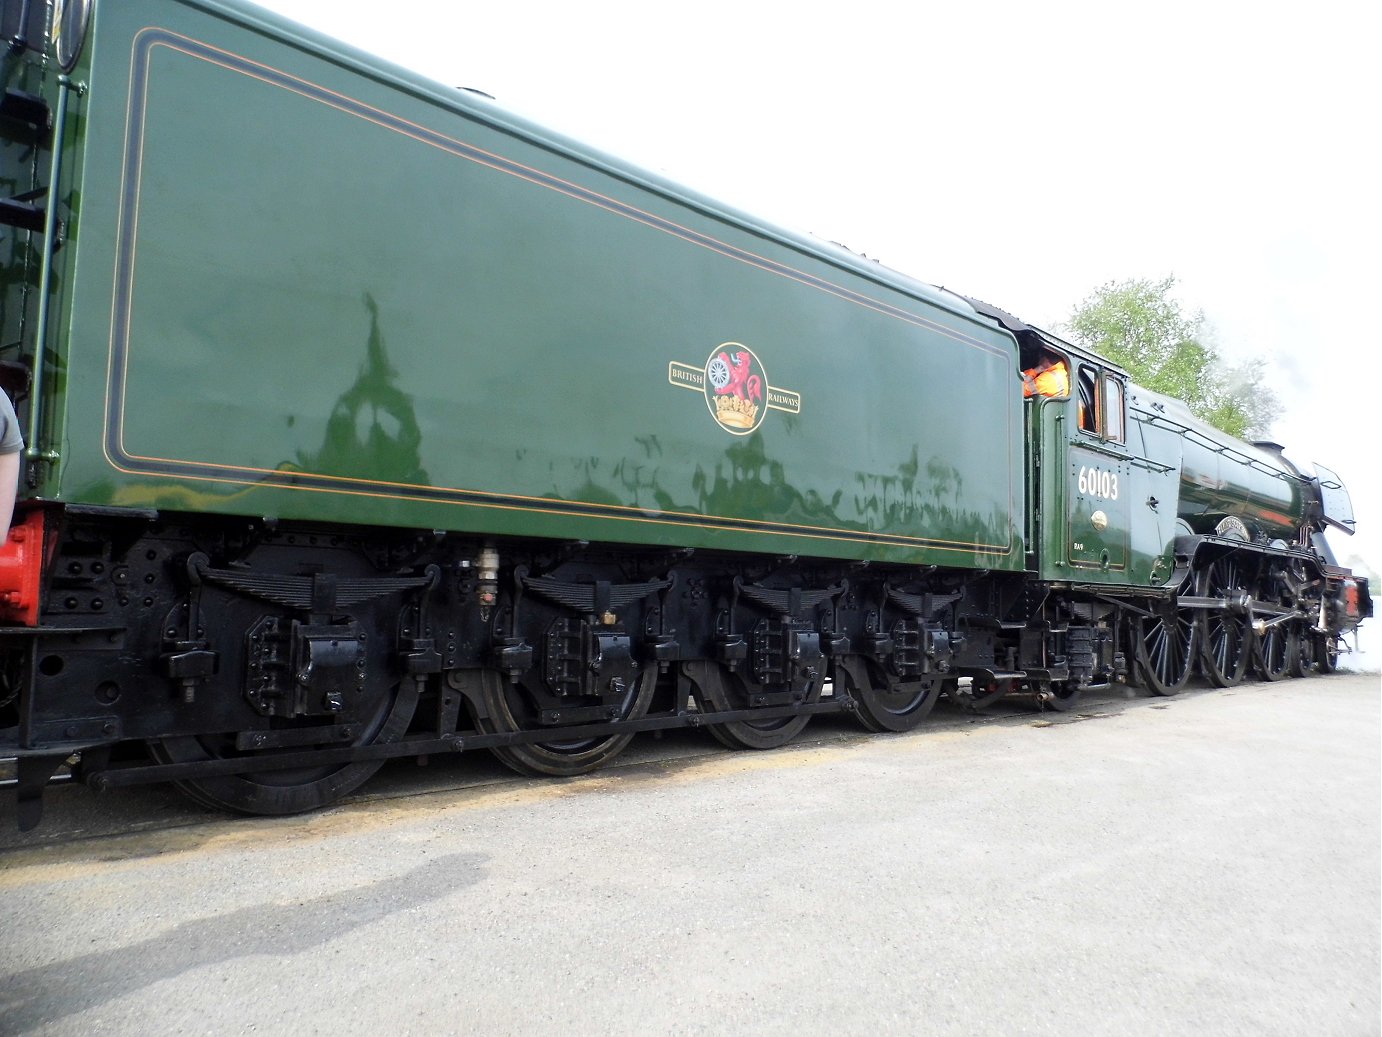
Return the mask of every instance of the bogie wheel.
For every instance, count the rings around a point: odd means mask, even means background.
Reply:
[[[949,696],[954,703],[967,712],[977,712],[987,708],[1013,692],[1015,685],[1014,680],[1006,678],[981,684],[976,680],[967,686],[959,685],[952,686],[949,691]]]
[[[1296,638],[1293,630],[1285,623],[1278,623],[1267,627],[1256,639],[1256,672],[1262,680],[1270,682],[1278,681],[1290,675],[1296,654]]]
[[[863,660],[843,663],[836,668],[837,687],[842,685],[853,700],[856,718],[865,729],[875,733],[908,731],[914,729],[930,714],[944,687],[943,679],[933,676],[904,680],[886,672],[880,665]]]
[[[1294,644],[1294,652],[1290,668],[1292,677],[1310,677],[1322,672],[1318,656],[1323,646],[1321,638],[1309,629],[1301,629],[1293,632]]]
[[[1135,625],[1136,632],[1135,645],[1138,667],[1142,683],[1155,694],[1163,696],[1173,695],[1183,689],[1194,673],[1198,626],[1189,610],[1180,609],[1169,614],[1139,617]]]
[[[381,768],[383,760],[310,767],[296,767],[279,771],[255,771],[237,775],[178,780],[173,783],[190,798],[210,808],[252,815],[289,815],[322,808],[351,793]],[[351,745],[358,746],[395,742],[406,733],[419,697],[416,682],[408,680],[378,693],[372,708]],[[148,744],[153,760],[163,763],[191,763],[244,757],[303,753],[303,748],[240,751],[236,747],[234,734],[168,737]],[[333,743],[330,748],[340,748],[342,743]]]
[[[490,751],[505,765],[520,773],[533,776],[570,777],[591,772],[608,763],[626,748],[633,738],[633,734],[604,734],[586,738],[562,740],[560,727],[552,727],[552,740],[494,747]],[[479,719],[480,728],[489,733],[513,733],[537,727],[529,697],[520,686],[508,681],[499,671],[486,669],[478,672],[480,698],[483,703],[485,716]],[[657,682],[657,667],[648,667],[630,684],[623,702],[618,707],[618,718],[624,720],[638,719],[646,714]]]
[[[1239,684],[1245,676],[1251,656],[1252,639],[1247,617],[1226,608],[1204,610],[1199,616],[1200,661],[1204,676],[1217,687],[1226,688]],[[1200,574],[1198,581],[1200,596],[1222,599],[1226,604],[1245,596],[1244,579],[1238,562],[1232,555],[1215,561]]]
[[[1057,712],[1070,712],[1077,708],[1083,697],[1083,689],[1076,681],[1061,681],[1057,682],[1041,681],[1033,685],[1039,705]]]
[[[1316,671],[1321,674],[1328,674],[1333,673],[1337,670],[1340,656],[1340,650],[1337,636],[1333,634],[1312,634],[1311,636],[1315,643],[1314,652]]]

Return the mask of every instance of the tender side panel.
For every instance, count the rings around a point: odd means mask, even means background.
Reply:
[[[950,312],[454,111],[180,5],[107,10],[91,102],[90,162],[105,171],[85,198],[80,332],[73,344],[74,391],[109,396],[109,406],[72,407],[72,449],[63,487],[72,500],[524,534],[1021,568],[1020,416],[1012,339]]]

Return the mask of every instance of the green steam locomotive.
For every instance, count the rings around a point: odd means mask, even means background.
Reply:
[[[815,713],[850,711],[870,730],[909,730],[946,694],[973,707],[1012,693],[1068,710],[1085,690],[1128,678],[1169,695],[1199,672],[1218,685],[1329,670],[1371,603],[1367,583],[1334,564],[1320,532],[1354,525],[1346,490],[1331,472],[1305,477],[1273,447],[1235,442],[1135,384],[1116,366],[992,307],[924,285],[838,248],[787,232],[510,115],[481,96],[435,84],[235,0],[4,0],[0,207],[0,376],[27,433],[19,506],[0,565],[0,755],[15,759],[20,826],[37,823],[44,786],[61,767],[98,788],[170,780],[211,807],[254,813],[300,812],[338,800],[392,757],[487,748],[521,772],[570,776],[605,764],[639,731],[702,725],[732,747],[769,749],[794,737]],[[1069,392],[1025,399],[1020,373],[1043,359],[1066,365]]]

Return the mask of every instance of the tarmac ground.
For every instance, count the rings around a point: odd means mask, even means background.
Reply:
[[[1039,713],[1012,703],[975,717],[945,705],[908,735],[866,736],[843,718],[817,718],[797,742],[773,753],[729,753],[700,731],[643,739],[612,768],[561,782],[518,778],[481,755],[394,763],[344,805],[306,817],[240,820],[206,812],[163,786],[98,795],[80,786],[51,790],[43,827],[18,836],[10,802],[0,812],[0,1034],[442,1033],[525,1034],[870,1033],[1377,1034],[1382,1013],[1382,702],[1377,674],[1334,675],[1154,699],[1114,691],[1069,714]]]

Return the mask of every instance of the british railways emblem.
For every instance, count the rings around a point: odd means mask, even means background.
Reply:
[[[722,428],[736,435],[748,435],[761,425],[768,410],[779,410],[795,414],[801,411],[801,399],[797,393],[769,385],[762,363],[752,350],[740,343],[722,343],[712,352],[702,368],[674,361],[669,364],[669,382],[680,387],[702,391],[711,415]]]

